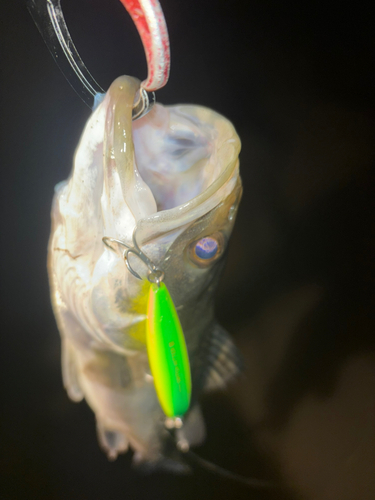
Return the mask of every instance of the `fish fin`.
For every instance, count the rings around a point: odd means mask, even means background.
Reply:
[[[112,461],[117,458],[118,454],[126,452],[128,449],[129,443],[127,437],[122,433],[117,431],[109,430],[104,425],[97,421],[97,430],[98,440],[101,447],[105,452],[109,460]]]
[[[213,390],[225,387],[230,380],[240,373],[243,363],[239,352],[226,330],[217,323],[216,323],[212,331],[208,346],[206,368],[203,377],[203,384],[204,390]]]
[[[78,378],[78,371],[73,348],[68,340],[65,337],[62,341],[62,372],[63,384],[67,392],[70,399],[75,402],[79,402],[85,397],[79,383]]]

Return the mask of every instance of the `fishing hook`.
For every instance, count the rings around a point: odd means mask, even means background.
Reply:
[[[132,238],[133,246],[131,246],[120,240],[106,236],[102,238],[103,243],[110,249],[116,253],[118,253],[116,248],[111,245],[114,243],[125,249],[120,253],[124,259],[126,267],[132,275],[141,280],[142,280],[141,276],[132,268],[129,259],[129,254],[132,253],[138,257],[147,267],[149,271],[149,273],[147,277],[150,282],[157,284],[159,287],[161,282],[164,278],[164,272],[155,265],[140,248],[136,240],[136,227],[133,232]]]
[[[91,74],[83,62],[74,44],[66,24],[61,7],[60,0],[28,0],[27,7],[47,46],[56,63],[74,90],[89,107],[94,109],[103,100],[105,92]],[[145,115],[152,107],[155,101],[154,91],[159,89],[167,83],[169,75],[170,61],[169,40],[165,20],[158,0],[120,0],[131,16],[140,34],[146,55],[148,70],[148,78],[142,82],[139,90],[135,96],[132,115],[133,120]]]

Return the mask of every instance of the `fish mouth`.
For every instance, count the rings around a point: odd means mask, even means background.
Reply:
[[[133,229],[136,225],[138,243],[144,244],[167,233],[171,233],[201,217],[218,205],[233,189],[238,177],[240,141],[231,123],[225,118],[209,109],[200,106],[182,105],[165,107],[157,104],[147,115],[132,123],[131,110],[134,97],[140,82],[132,77],[119,77],[111,86],[103,103],[106,108],[106,127],[104,137],[104,183],[113,183],[115,177],[121,187],[122,197],[134,220]],[[125,239],[129,238],[128,231]]]

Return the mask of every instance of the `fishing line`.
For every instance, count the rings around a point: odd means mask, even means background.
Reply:
[[[179,439],[177,433],[184,427],[181,419],[181,424],[176,428],[171,427],[170,423],[165,426],[170,435],[175,448],[183,461],[193,468],[197,468],[198,467],[207,471],[214,475],[219,476],[237,483],[241,483],[254,489],[265,490],[281,490],[285,489],[282,485],[270,480],[265,480],[243,476],[222,467],[208,460],[203,458],[191,450],[188,443],[183,439]],[[168,419],[166,422],[170,422]]]
[[[253,488],[260,489],[280,489],[283,487],[275,483],[270,480],[263,480],[255,478],[247,477],[241,475],[228,470],[208,460],[201,457],[195,453],[190,450],[183,454],[191,461],[195,463],[206,470],[214,474],[219,475],[227,479],[240,483],[244,484]]]
[[[89,108],[95,109],[105,96],[105,91],[93,77],[81,58],[75,46],[66,24],[61,6],[60,0],[27,0],[27,7],[51,55],[70,85]],[[157,0],[120,0],[132,18],[139,32],[144,48],[147,61],[148,73],[147,79],[142,82],[134,102],[133,113],[133,120],[141,117],[150,110],[155,101],[154,91],[158,90],[166,84],[169,78],[170,62],[169,40],[165,20],[160,5]]]

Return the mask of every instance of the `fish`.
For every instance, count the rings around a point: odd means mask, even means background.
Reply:
[[[61,338],[62,381],[70,399],[76,403],[84,399],[95,413],[99,443],[111,461],[131,447],[136,464],[157,464],[169,460],[167,451],[168,433],[165,426],[165,418],[156,393],[147,355],[146,342],[147,298],[150,285],[144,262],[132,253],[127,256],[129,266],[144,279],[139,279],[127,268],[122,247],[110,248],[103,243],[103,238],[110,238],[131,247],[136,243],[143,253],[164,273],[164,281],[174,302],[184,334],[190,363],[192,386],[191,404],[178,435],[189,446],[198,446],[205,438],[205,424],[198,401],[204,392],[222,388],[240,371],[241,358],[230,336],[214,317],[214,296],[223,266],[242,192],[239,164],[240,140],[231,122],[219,114],[203,106],[183,105],[166,106],[155,104],[150,113],[132,122],[132,106],[141,82],[135,78],[122,75],[113,82],[102,101],[89,118],[77,147],[70,177],[56,185],[51,214],[52,222],[48,253],[48,267],[52,304]]]

